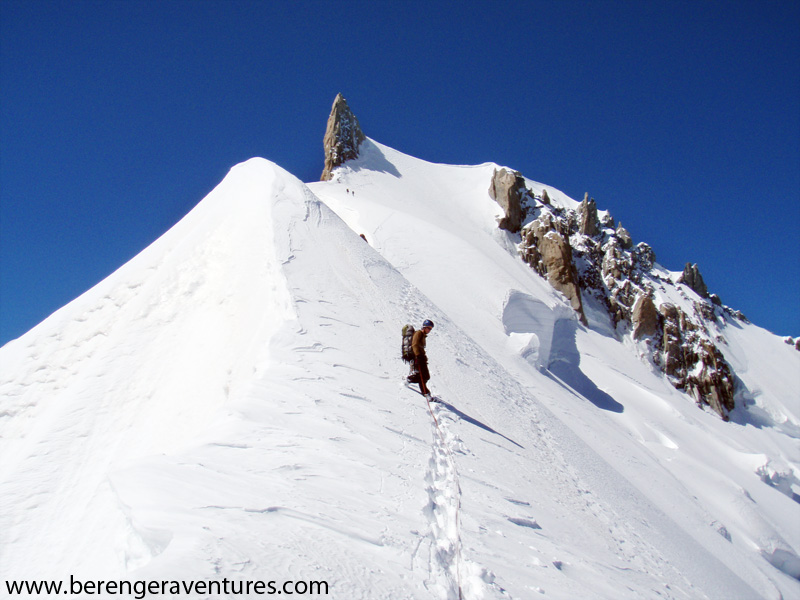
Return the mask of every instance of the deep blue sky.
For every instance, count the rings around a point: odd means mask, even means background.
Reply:
[[[179,220],[222,179],[232,165],[254,156],[265,156],[306,181],[317,180],[322,169],[322,138],[335,93],[343,92],[368,136],[399,150],[430,161],[456,164],[501,163],[580,199],[586,191],[628,228],[635,241],[648,241],[663,266],[679,271],[686,262],[697,262],[709,288],[756,323],[782,335],[800,336],[800,1],[626,1],[426,2],[72,1],[0,0],[0,344],[18,336],[122,265]]]

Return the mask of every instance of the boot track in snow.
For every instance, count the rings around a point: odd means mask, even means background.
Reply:
[[[431,426],[433,439],[432,450],[425,478],[429,502],[425,510],[430,523],[430,531],[435,551],[430,558],[437,563],[432,570],[438,566],[445,574],[447,581],[446,599],[462,600],[464,596],[462,582],[462,566],[463,562],[460,525],[460,517],[461,491],[456,463],[450,445],[452,435],[443,425],[437,417],[440,410],[436,402],[425,401],[432,420]]]
[[[435,586],[436,573],[443,573],[446,584],[440,584],[443,597],[447,600],[465,600],[483,597],[486,590],[484,586],[494,587],[492,574],[464,557],[461,530],[461,487],[454,452],[462,441],[447,428],[447,415],[452,414],[451,419],[455,422],[461,421],[461,414],[439,396],[433,394],[430,401],[426,397],[426,407],[431,418],[432,450],[425,476],[426,488],[429,500],[424,510],[430,524],[429,533],[431,548],[429,570],[431,578],[429,585]],[[406,383],[407,388],[424,397],[420,391]],[[506,591],[499,589],[504,597],[508,597]]]

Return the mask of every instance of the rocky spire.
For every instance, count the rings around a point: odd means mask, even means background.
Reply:
[[[677,281],[685,284],[703,298],[708,298],[708,290],[699,271],[697,264],[686,263],[683,273],[679,277]]]
[[[596,236],[599,232],[599,221],[596,203],[593,197],[590,201],[588,191],[578,208],[579,220],[579,232],[584,235],[587,235],[591,237]]]
[[[343,164],[347,161],[357,158],[360,145],[366,138],[361,129],[357,119],[350,109],[341,93],[339,93],[334,101],[328,121],[323,143],[325,152],[325,158],[324,169],[320,180],[326,181],[331,179],[333,169]]]
[[[524,198],[528,192],[524,179],[519,172],[507,170],[502,167],[499,171],[495,168],[489,190],[489,194],[503,209],[506,215],[499,222],[499,227],[514,233],[519,233],[525,216]]]
[[[633,246],[632,239],[628,231],[623,227],[621,221],[616,229],[615,236],[619,239],[621,244],[624,249],[630,250]]]

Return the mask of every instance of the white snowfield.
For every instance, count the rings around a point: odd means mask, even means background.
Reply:
[[[515,239],[495,226],[501,209],[487,195],[494,164],[466,167],[428,164],[367,139],[360,158],[337,170],[334,180],[307,185],[263,158],[244,162],[178,224],[129,263],[0,352],[0,597],[7,594],[7,581],[80,579],[86,581],[244,580],[326,582],[331,599],[609,598],[707,599],[800,597],[800,353],[756,325],[730,322],[719,326],[727,358],[741,378],[739,406],[730,423],[701,410],[640,358],[637,346],[590,309],[590,327],[581,326],[566,301],[516,256]],[[402,384],[407,368],[399,359],[401,326],[427,318],[437,323],[428,340],[433,389],[445,402],[431,405]],[[553,201],[574,207],[575,201],[548,187]]]

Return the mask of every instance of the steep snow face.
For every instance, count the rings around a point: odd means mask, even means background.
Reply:
[[[425,163],[370,140],[362,146],[361,157],[336,171],[331,182],[310,185],[317,194],[471,336],[520,383],[654,503],[684,525],[696,508],[697,527],[715,530],[728,546],[719,555],[730,566],[734,552],[764,574],[746,579],[751,582],[766,576],[784,593],[797,594],[797,551],[800,546],[800,434],[800,355],[776,337],[755,326],[731,318],[716,322],[709,331],[737,372],[739,407],[730,415],[735,424],[724,424],[714,415],[698,411],[690,397],[670,388],[664,377],[649,366],[646,344],[617,339],[612,324],[589,303],[590,327],[580,326],[564,298],[560,298],[516,256],[516,238],[496,228],[501,212],[487,192],[496,165],[458,167]],[[655,285],[657,300],[683,307],[690,315],[699,299],[689,288]],[[527,179],[528,188],[538,196],[546,189],[554,205],[573,210],[580,204],[554,189]],[[665,282],[676,277],[655,264],[655,269]],[[557,382],[568,394],[548,392],[551,381]],[[675,487],[690,491],[691,498],[676,497]],[[771,584],[759,592],[769,597]]]
[[[458,167],[425,163],[366,140],[359,159],[334,172],[334,181],[307,186],[266,160],[254,159],[236,167],[186,218],[131,262],[24,336],[0,349],[0,573],[3,579],[194,580],[326,581],[330,597],[375,599],[420,598],[773,598],[797,596],[797,533],[795,400],[772,405],[769,377],[755,372],[749,386],[756,406],[775,407],[754,428],[750,411],[728,424],[696,408],[614,338],[579,325],[568,304],[515,256],[514,240],[496,229],[497,208],[487,196],[493,165]],[[428,341],[434,389],[445,402],[431,405],[401,383],[406,369],[399,359],[400,327],[426,318],[437,324]],[[770,341],[743,328],[733,347],[748,364],[748,343],[771,350]]]

